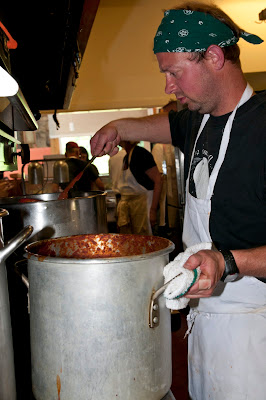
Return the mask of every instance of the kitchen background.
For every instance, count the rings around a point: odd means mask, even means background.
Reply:
[[[30,160],[57,158],[64,157],[66,142],[75,141],[88,150],[90,156],[90,139],[99,128],[111,120],[128,116],[136,117],[157,113],[161,107],[171,100],[164,92],[164,76],[159,71],[156,59],[152,51],[154,35],[165,10],[179,3],[167,0],[80,0],[76,2],[69,0],[60,0],[43,4],[41,10],[36,11],[32,0],[28,0],[10,19],[10,6],[4,5],[0,11],[0,20],[4,21],[18,43],[17,49],[10,50],[12,70],[38,123],[38,131],[17,131],[17,138],[22,142],[30,145]],[[239,1],[219,0],[215,2],[247,31],[259,35],[265,42],[258,46],[253,46],[242,40],[239,41],[243,71],[255,90],[264,90],[266,86],[266,58],[262,56],[266,49],[265,3],[261,0],[255,1]],[[29,185],[27,181],[28,164],[24,169],[27,193],[50,192],[53,175],[52,162],[43,162],[45,186]],[[107,190],[111,190],[108,165],[109,155],[96,159],[94,163],[98,169]],[[17,157],[17,170],[3,172],[5,177],[20,182],[22,169],[21,158]],[[172,194],[171,203],[176,204],[181,203],[176,189]],[[167,165],[165,171],[169,174],[176,165]],[[139,144],[151,151],[151,144],[142,142]],[[176,218],[177,212],[172,217]]]
[[[31,150],[31,159],[38,159],[49,155],[64,154],[65,144],[68,140],[74,140],[89,150],[89,140],[96,130],[110,120],[126,116],[139,116],[153,113],[170,100],[168,95],[164,94],[164,76],[159,71],[156,59],[152,51],[154,34],[163,15],[163,10],[175,5],[179,1],[159,0],[96,0],[76,2],[82,9],[81,16],[75,17],[79,22],[77,37],[79,58],[74,65],[75,73],[71,81],[71,70],[61,101],[55,101],[51,94],[53,92],[52,79],[39,83],[42,68],[53,48],[50,38],[60,27],[61,20],[55,21],[54,27],[47,18],[56,13],[49,2],[37,12],[31,5],[31,1],[26,2],[20,10],[26,18],[31,19],[32,41],[35,34],[40,45],[48,41],[50,47],[43,49],[28,45],[33,56],[30,60],[25,58],[22,63],[13,63],[13,70],[20,86],[33,113],[39,117],[38,122],[39,127],[37,131],[20,133],[21,142],[29,143]],[[219,0],[215,3],[221,7],[247,31],[258,35],[265,40],[260,46],[253,46],[242,40],[239,41],[243,71],[256,91],[266,89],[266,59],[263,55],[266,49],[266,29],[265,20],[260,20],[259,15],[266,5],[263,0],[253,1],[246,0],[240,1]],[[19,51],[25,50],[25,43],[21,43],[19,28],[21,23],[19,19],[14,27],[7,18],[5,23],[12,28],[13,36],[18,42],[18,48],[11,51],[11,61]],[[94,162],[102,175],[108,174],[108,156]],[[52,3],[66,9],[66,1],[60,0]],[[54,59],[44,70],[50,69],[55,74]],[[38,26],[46,22],[43,34]],[[21,172],[20,159],[18,159],[19,166],[17,173]],[[87,26],[87,33],[80,36]],[[3,10],[3,20],[7,17]],[[11,176],[7,171],[4,176]],[[56,125],[55,119],[61,126]]]

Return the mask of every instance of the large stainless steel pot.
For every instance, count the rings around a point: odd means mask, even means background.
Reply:
[[[168,262],[169,254],[174,248],[174,244],[165,238],[131,235],[108,234],[106,235],[86,235],[47,240],[31,244],[26,247],[28,259],[30,306],[30,320],[33,394],[37,400],[48,400],[60,398],[66,400],[109,400],[113,399],[134,400],[161,400],[169,391],[171,384],[171,337],[170,314],[163,297],[159,297],[160,321],[155,329],[149,327],[149,310],[152,293],[163,284],[163,268]]]
[[[4,209],[0,209],[0,400],[16,400],[16,386],[15,377],[14,358],[12,336],[12,332],[10,316],[10,311],[8,287],[5,260],[15,249],[21,245],[32,232],[32,227],[30,226],[25,228],[4,247],[3,245],[2,226],[2,217],[7,216],[8,212]]]
[[[24,227],[30,224],[34,229],[33,235],[29,238],[28,243],[38,240],[69,235],[96,233],[107,233],[106,193],[99,191],[86,192],[87,197],[79,197],[62,200],[58,200],[58,193],[33,195],[22,196],[7,198],[0,198],[0,206],[9,211],[9,220],[3,222],[5,236],[5,240],[9,240]],[[21,203],[19,202],[28,198],[42,201]]]

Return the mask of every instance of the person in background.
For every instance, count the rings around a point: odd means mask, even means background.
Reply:
[[[80,159],[86,162],[88,162],[89,161],[88,152],[85,147],[80,146],[79,149],[79,155]]]
[[[112,191],[116,194],[117,198],[117,203],[119,199],[120,201],[120,194],[118,188],[118,183],[120,176],[123,163],[124,158],[127,153],[126,152],[123,148],[119,146],[119,152],[115,155],[114,156],[109,158],[109,175],[111,183]]]
[[[59,187],[63,190],[67,187],[70,182],[86,167],[87,162],[80,160],[79,155],[79,147],[77,143],[71,141],[66,144],[66,150],[65,154],[66,160],[69,170],[69,182],[58,184],[53,184],[53,191],[59,191]],[[102,188],[103,186],[98,174],[97,170],[90,165],[84,172],[80,179],[76,182],[72,189],[69,190],[70,197],[75,195],[75,192],[88,192],[92,190],[93,183],[100,186],[99,190],[103,190]]]
[[[152,154],[162,178],[162,188],[159,203],[158,229],[158,235],[163,236],[167,235],[167,221],[166,221],[168,217],[167,212],[167,205],[166,207],[167,199],[167,191],[173,195],[172,180],[172,176],[169,176],[169,172],[171,167],[167,165],[167,161],[169,161],[169,154],[173,156],[172,159],[174,159],[174,147],[169,144],[155,143],[152,147]],[[159,110],[160,112],[164,112],[168,113],[171,109],[177,111],[177,100],[171,100]],[[175,194],[177,202],[177,191]],[[176,176],[175,178],[175,184],[176,182]],[[172,166],[175,168],[175,165]]]
[[[92,186],[92,190],[99,190],[104,191],[105,189],[104,183],[103,182],[99,176],[99,172],[97,168],[94,164],[92,164],[90,165],[91,169],[95,171],[95,174],[98,174],[98,176],[97,180],[93,182]],[[83,161],[87,163],[89,160],[88,152],[85,147],[80,146],[79,149],[79,158]]]
[[[156,163],[159,172],[161,176],[162,183],[162,187],[159,202],[158,214],[157,218],[157,222],[155,230],[159,236],[165,236],[167,231],[166,216],[166,203],[167,181],[167,177],[166,172],[164,167],[165,161],[163,149],[164,144],[157,143],[153,145],[151,152]]]
[[[156,223],[156,215],[162,184],[161,177],[155,162],[151,153],[144,148],[137,146],[138,142],[122,141],[120,144],[126,152],[124,158],[120,158],[120,168],[119,178],[117,175],[117,189],[121,196],[117,206],[117,222],[120,233],[126,233],[147,235],[151,235],[152,231],[151,227]]]
[[[170,111],[168,115],[164,113],[136,119],[128,118],[110,122],[96,133],[91,140],[91,150],[94,155],[115,154],[120,140],[147,140],[153,142],[171,143],[181,149],[185,155],[186,201],[183,234],[184,248],[190,248],[199,244],[213,245],[211,250],[202,250],[191,255],[184,264],[185,269],[193,270],[199,266],[201,270],[200,278],[184,296],[190,300],[188,349],[189,394],[192,400],[264,399],[266,390],[266,284],[266,176],[265,172],[266,158],[266,91],[255,93],[247,81],[242,70],[239,56],[240,50],[237,42],[241,39],[258,46],[262,41],[258,36],[245,32],[225,13],[215,5],[198,2],[187,2],[165,12],[154,40],[154,49],[160,70],[166,77],[166,93],[174,96],[188,108],[178,112]]]
[[[109,184],[110,188],[113,193],[112,194],[115,198],[115,206],[113,210],[113,224],[111,228],[110,226],[110,230],[115,232],[118,233],[119,229],[117,223],[117,206],[121,198],[121,195],[117,187],[119,178],[120,176],[123,163],[123,160],[126,154],[126,152],[120,145],[119,148],[119,152],[115,155],[113,157],[109,157],[108,163],[109,171]]]

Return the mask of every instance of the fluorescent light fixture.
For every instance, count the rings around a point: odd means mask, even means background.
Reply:
[[[139,108],[129,108],[111,109],[96,110],[82,111],[74,111],[70,112],[66,111],[59,112],[56,114],[67,114],[65,113],[72,114],[85,114],[102,113],[113,112],[134,111],[138,111],[147,110],[148,107],[143,107]]]
[[[4,69],[0,66],[0,97],[8,97],[13,96],[18,93],[19,87],[19,86],[15,79]]]

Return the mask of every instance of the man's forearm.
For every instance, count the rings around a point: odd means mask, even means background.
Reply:
[[[118,153],[118,146],[121,140],[134,141],[134,142],[144,140],[144,141],[166,143],[171,143],[170,123],[169,125],[168,115],[162,114],[153,115],[141,118],[128,118],[111,121],[94,134],[90,142],[92,155],[101,156],[108,154],[112,156]]]
[[[240,274],[245,275],[259,277],[266,277],[266,246],[261,246],[261,247],[239,250],[231,250],[236,262],[238,268],[240,272]]]
[[[95,183],[98,189],[102,191],[106,190],[105,189],[104,185],[101,179],[98,177],[95,181]]]
[[[162,114],[157,114],[151,116],[139,118],[129,118],[121,119],[110,122],[107,126],[114,127],[116,128],[122,140],[137,141],[148,141],[154,143],[158,142],[161,143],[171,143],[170,127],[168,117],[168,115]]]

